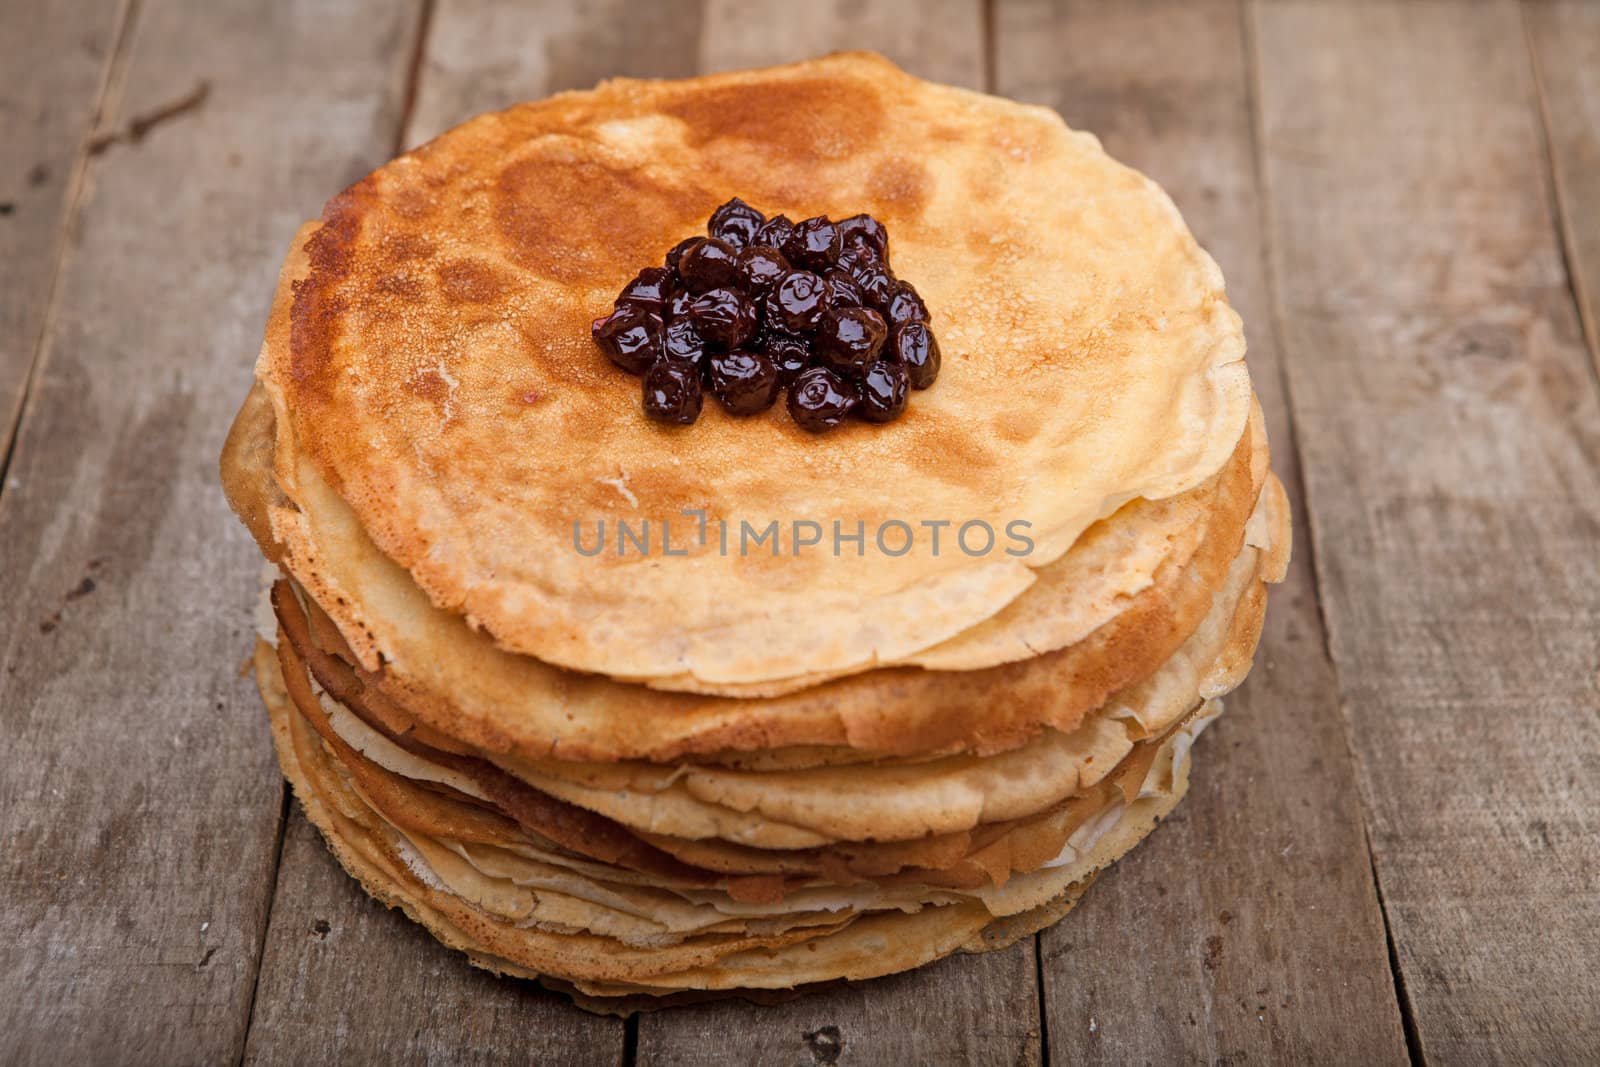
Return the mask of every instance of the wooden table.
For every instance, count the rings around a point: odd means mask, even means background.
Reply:
[[[412,1061],[713,1063],[1132,1062],[1593,1062],[1600,1057],[1600,307],[1600,3],[1296,2],[636,2],[9,0],[0,10],[0,643],[0,1062]],[[329,195],[395,153],[475,112],[619,74],[668,76],[777,62],[843,47],[876,47],[918,74],[1048,104],[1165,185],[1223,267],[1250,334],[1250,361],[1297,517],[1296,565],[1273,601],[1255,674],[1202,744],[1195,788],[1178,815],[1102,880],[1064,923],[1009,950],[765,1009],[734,1002],[619,1019],[583,1015],[558,996],[480,973],[359,893],[285,795],[255,689],[237,670],[250,642],[258,553],[217,488],[216,454],[249,375],[277,267],[292,232]]]

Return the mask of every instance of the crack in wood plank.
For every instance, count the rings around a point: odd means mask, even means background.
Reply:
[[[268,940],[271,934],[279,874],[282,868],[287,830],[294,803],[291,789],[285,787],[282,791],[279,819],[270,878],[272,890],[265,920],[262,924],[256,948],[255,963],[245,1017],[244,1035],[239,1045],[235,1065],[243,1065],[256,1018],[256,1009]],[[325,937],[329,929],[327,922],[320,922],[319,937]]]
[[[404,151],[407,136],[414,114],[427,53],[427,47],[437,5],[435,0],[422,0],[411,56],[406,73],[403,100],[395,130],[393,154],[398,155]]]
[[[1549,180],[1548,195],[1572,300],[1581,323],[1598,385],[1600,380],[1600,290],[1600,241],[1593,232],[1600,224],[1600,178],[1593,173],[1600,160],[1600,79],[1593,76],[1592,67],[1600,62],[1600,20],[1592,6],[1578,7],[1562,3],[1523,4],[1520,10],[1522,27],[1528,50],[1542,132],[1542,147]],[[1561,76],[1561,105],[1552,107],[1550,77]],[[1570,117],[1572,112],[1586,110],[1591,121]],[[1554,53],[1548,61],[1542,53],[1547,49]]]
[[[187,93],[132,117],[120,128],[98,132],[89,138],[87,148],[89,156],[98,155],[116,143],[138,144],[154,129],[203,106],[210,92],[210,83],[202,79]]]
[[[1427,1062],[1416,1020],[1414,1007],[1406,991],[1404,972],[1400,965],[1395,938],[1384,901],[1381,881],[1378,876],[1376,855],[1372,848],[1368,834],[1368,853],[1372,875],[1383,917],[1384,930],[1390,970],[1393,981],[1405,1036],[1408,1057],[1413,1067],[1420,1067]]]
[[[9,473],[34,377],[52,328],[58,287],[83,192],[92,133],[107,112],[124,63],[140,0],[121,0],[112,19],[111,38],[87,114],[75,139],[67,176],[57,200],[56,222],[48,248],[43,252],[48,280],[40,298],[37,330],[27,331],[27,308],[5,309],[6,336],[0,339],[0,346],[9,346],[17,335],[27,336],[25,355],[18,355],[19,371],[15,365],[0,364],[0,499],[10,483]],[[47,189],[52,183],[52,170],[44,161],[30,164],[26,184],[30,190]],[[39,35],[18,31],[12,41],[22,43],[32,57],[56,57],[55,49],[34,39]],[[37,258],[29,255],[25,243],[13,246],[12,256],[32,278],[37,277]],[[6,284],[1,301],[28,300],[27,287]],[[8,202],[8,217],[30,207],[21,196]],[[20,154],[26,150],[21,138],[8,136],[8,151]],[[82,20],[67,18],[68,25],[82,25]],[[46,155],[52,145],[36,145]]]

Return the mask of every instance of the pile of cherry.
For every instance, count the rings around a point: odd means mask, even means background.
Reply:
[[[691,424],[699,417],[707,388],[732,415],[752,415],[768,409],[786,388],[786,407],[797,425],[814,433],[830,429],[851,415],[874,423],[894,420],[906,409],[909,389],[927,389],[940,371],[940,354],[925,304],[910,283],[897,279],[890,269],[887,231],[877,219],[862,213],[837,222],[818,216],[795,224],[781,214],[769,219],[736,197],[712,213],[707,236],[684,239],[667,254],[664,266],[644,268],[621,292],[611,313],[592,323],[593,340],[620,369],[642,377],[645,415],[666,423]]]

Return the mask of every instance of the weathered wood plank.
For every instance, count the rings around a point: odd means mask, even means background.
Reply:
[[[1594,366],[1600,373],[1600,4],[1565,0],[1524,4],[1540,97],[1569,269]]]
[[[332,1042],[348,1057],[402,1061],[467,1058],[482,1062],[621,1062],[624,1052],[624,1021],[590,1015],[530,983],[492,979],[438,944],[398,913],[385,913],[341,873],[298,809],[292,812],[273,906],[249,1048],[251,1062],[293,1063],[324,1054]],[[693,74],[697,63],[700,5],[692,1],[634,6],[615,0],[589,5],[482,0],[437,0],[424,44],[413,106],[401,143],[415,145],[478,113],[570,88],[584,88],[610,76],[673,77]],[[318,922],[327,923],[326,944],[318,935]]]
[[[1277,293],[1331,645],[1357,762],[1384,907],[1421,1051],[1431,1062],[1571,1062],[1600,1050],[1600,926],[1600,627],[1600,400],[1581,340],[1552,218],[1528,51],[1515,4],[1289,3],[1255,6],[1264,160]]]
[[[1197,748],[1190,796],[1163,828],[1098,882],[1076,912],[1040,937],[1051,1058],[1060,1062],[1405,1062],[1406,1052],[1349,753],[1315,600],[1310,547],[1302,531],[1288,582],[1275,590],[1253,675]],[[1057,108],[1072,126],[1096,132],[1113,155],[1161,181],[1224,270],[1231,299],[1246,321],[1252,377],[1266,411],[1277,470],[1295,502],[1301,498],[1261,239],[1249,83],[1239,4],[1233,0],[1146,0],[1136,4],[1012,3],[1000,8],[995,52],[1000,92]]]
[[[6,764],[0,791],[0,1062],[231,1062],[241,1051],[278,850],[282,791],[258,698],[237,670],[248,647],[259,554],[228,510],[216,482],[216,455],[249,373],[279,258],[298,221],[391,142],[411,13],[385,2],[322,4],[314,21],[280,4],[149,0],[139,6],[118,99],[102,126],[118,131],[209,84],[203,104],[109,143],[88,165],[86,190],[0,511],[0,708]]]
[[[870,0],[828,6],[767,0],[753,3],[740,0],[707,0],[701,52],[702,69],[708,72],[774,65],[846,50],[876,50],[919,77],[982,90],[987,82],[984,4],[970,0]]]
[[[46,4],[17,3],[0,6],[0,143],[6,146],[0,157],[0,241],[7,253],[0,257],[0,474],[21,410],[25,385],[36,352],[59,259],[78,170],[106,85],[114,44],[127,15],[126,5],[92,0]]]
[[[475,115],[563,90],[589,88],[604,79],[614,77],[687,77],[697,72],[702,5],[696,0],[643,4],[612,0],[576,5],[547,0],[527,4],[507,0],[439,0],[423,61],[420,90],[404,143],[418,144]]]
[[[783,1005],[760,1007],[733,1000],[639,1017],[637,1052],[640,1064],[1039,1062],[1041,1050],[1034,942],[1029,938],[1007,950],[980,956],[958,956],[910,974],[814,994]],[[825,7],[779,3],[741,3],[712,0],[702,32],[702,65],[709,71],[780,63],[842,49],[864,48],[882,52],[915,74],[980,89],[985,81],[985,30],[981,4],[942,0],[938,3],[873,2]]]
[[[723,1001],[638,1016],[637,1062],[642,1065],[728,1065],[793,1063],[802,1064],[1039,1064],[1040,1036],[1033,938],[1028,938],[1004,951],[951,957],[916,971],[806,995],[784,1004],[762,1006],[740,1001]]]

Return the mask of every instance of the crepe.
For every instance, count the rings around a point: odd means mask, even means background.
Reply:
[[[257,369],[278,416],[277,481],[301,505],[310,468],[350,505],[363,528],[439,607],[490,633],[501,648],[565,668],[626,677],[756,683],[902,660],[983,622],[1015,599],[1092,524],[1133,499],[1175,497],[1221,470],[1242,434],[1251,403],[1242,332],[1216,270],[1159,186],[1108,158],[1093,137],[1068,130],[1052,111],[915,80],[876,56],[841,55],[787,67],[671,82],[620,81],[479,117],[382,168],[333,199],[304,245],[307,273],[295,287],[285,343],[268,343]],[[873,212],[890,227],[896,271],[925,296],[945,351],[943,375],[891,426],[851,425],[817,440],[781,418],[734,419],[714,410],[681,434],[646,425],[635,411],[637,386],[595,353],[586,326],[625,281],[703,223],[712,208],[734,193],[776,214]],[[883,521],[1029,522],[1036,549],[1025,557],[963,553],[726,555],[695,545],[685,559],[582,557],[572,549],[573,527],[607,517],[677,519],[688,509],[734,523],[819,517],[873,530]]]
[[[351,875],[481,967],[546,983],[594,1010],[625,1011],[736,993],[762,1001],[1010,944],[1064,915],[1101,870],[1146,835],[1187,790],[1190,747],[1250,669],[1271,584],[1287,569],[1290,514],[1243,361],[1243,336],[1216,270],[1161,191],[1048,111],[916,80],[876,56],[841,55],[787,67],[672,82],[619,81],[482,116],[387,165],[338,196],[296,236],[282,269],[255,377],[221,456],[223,489],[269,563],[254,662],[280,763],[306,813]],[[924,296],[945,355],[941,375],[898,420],[809,436],[779,412],[735,419],[711,405],[694,425],[669,430],[639,414],[637,384],[599,355],[587,328],[625,281],[692,232],[730,195],[791,218],[871,212],[887,224],[894,269]],[[579,552],[585,526],[655,523],[655,552]],[[874,552],[870,531],[891,520],[922,528],[944,521],[945,551]],[[799,550],[793,521],[862,529],[862,551]],[[772,550],[721,552],[717,523],[778,523]],[[983,522],[1000,548],[972,553],[953,531]]]
[[[964,748],[992,752],[1022,744],[1046,727],[1068,732],[1111,694],[1148,676],[1184,642],[1211,607],[1212,594],[1244,540],[1244,525],[1260,493],[1265,441],[1248,425],[1218,482],[1213,505],[1192,554],[1168,554],[1147,586],[1119,601],[1117,614],[1088,637],[1064,649],[982,670],[946,672],[912,668],[879,669],[772,698],[720,698],[661,692],[556,668],[532,657],[515,655],[430,603],[407,574],[376,548],[350,508],[308,464],[302,464],[299,506],[287,503],[264,463],[274,417],[259,393],[252,393],[241,410],[224,456],[224,479],[236,511],[247,518],[269,558],[280,560],[336,624],[363,668],[363,679],[433,728],[482,748],[536,758],[668,761],[687,754],[840,745],[890,755]]]

